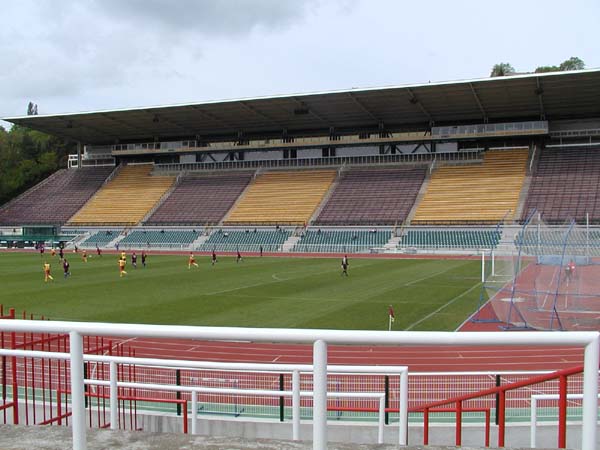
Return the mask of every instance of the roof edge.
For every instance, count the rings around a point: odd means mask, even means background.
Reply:
[[[241,102],[278,99],[294,97],[306,97],[320,95],[351,93],[370,92],[380,90],[407,89],[429,86],[448,86],[466,83],[483,83],[495,81],[503,82],[517,79],[536,78],[543,78],[590,73],[600,72],[600,68],[587,69],[570,71],[538,73],[530,73],[497,77],[491,77],[471,79],[465,79],[422,83],[384,86],[361,88],[341,89],[328,91],[319,91],[304,93],[278,94],[274,95],[254,97],[246,97],[230,99],[208,100],[210,101],[183,103],[164,105],[143,106],[102,110],[46,114],[33,116],[29,115],[8,117],[0,118],[1,120],[13,123],[24,119],[31,120],[56,117],[63,117],[135,111],[156,110],[180,107],[187,107]]]

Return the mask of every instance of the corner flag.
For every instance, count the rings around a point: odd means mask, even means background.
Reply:
[[[395,316],[394,311],[392,305],[389,305],[388,312],[388,331],[391,331],[392,324],[395,320]]]

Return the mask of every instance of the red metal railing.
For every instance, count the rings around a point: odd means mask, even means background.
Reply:
[[[462,412],[469,411],[461,405],[466,401],[495,394],[499,394],[498,423],[498,447],[504,447],[505,443],[505,404],[506,392],[516,389],[557,379],[559,380],[559,415],[558,448],[566,448],[566,417],[567,395],[567,377],[578,374],[583,372],[583,366],[578,366],[570,369],[566,369],[544,375],[532,377],[526,380],[521,381],[468,394],[415,407],[409,408],[409,412],[423,412],[424,416],[424,445],[428,445],[429,432],[428,427],[429,422],[428,415],[433,409],[450,405],[456,405],[453,409],[456,414],[456,440],[455,445],[461,446],[462,436]]]
[[[183,433],[188,435],[188,400],[184,399],[171,399],[148,397],[144,397],[123,395],[119,395],[117,400],[125,402],[130,401],[139,402],[137,401],[172,404],[179,404],[182,408]],[[58,415],[46,421],[46,423],[40,423],[43,425],[57,422],[61,425],[63,419],[67,420],[73,414],[69,411],[66,411],[66,406],[70,392],[69,390],[62,390],[57,392],[57,403]],[[85,392],[85,396],[91,398],[96,398],[105,400],[110,399],[110,396],[105,394]],[[63,394],[64,396],[65,412],[62,411],[63,399],[62,401]],[[105,428],[110,427],[110,423],[107,423],[100,427]],[[91,417],[90,415],[90,427],[92,426]]]

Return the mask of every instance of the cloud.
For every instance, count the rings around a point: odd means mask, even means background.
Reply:
[[[318,6],[318,0],[201,0],[179,0],[175,1],[165,0],[96,0],[95,7],[112,20],[130,24],[133,30],[138,31],[149,28],[154,32],[167,32],[175,34],[195,34],[212,37],[238,38],[258,28],[266,30],[280,30],[302,20],[310,9]],[[168,34],[165,39],[171,39]]]

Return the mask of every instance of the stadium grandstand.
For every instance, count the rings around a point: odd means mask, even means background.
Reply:
[[[532,74],[474,80],[135,109],[6,118],[10,122],[78,142],[78,152],[69,157],[69,165],[0,208],[2,245],[23,241],[22,226],[53,225],[70,234],[76,244],[112,247],[124,238],[126,246],[134,245],[130,233],[143,226],[147,237],[138,241],[148,247],[203,250],[223,236],[209,237],[224,227],[257,227],[266,232],[252,236],[252,246],[290,250],[340,252],[352,247],[342,235],[358,236],[374,227],[383,232],[374,242],[368,240],[355,247],[360,252],[479,251],[504,246],[534,210],[548,223],[565,226],[570,220],[589,225],[600,221],[595,194],[598,176],[597,148],[600,144],[598,101],[599,70],[586,70],[562,73]],[[152,233],[170,228],[174,231],[201,231],[199,239],[158,236]],[[463,238],[474,230],[474,238],[446,241],[430,227],[442,227]],[[273,243],[268,227],[286,227],[287,241]],[[115,239],[89,239],[112,227]],[[309,239],[317,229],[330,229],[318,239]],[[478,234],[500,235],[500,239],[479,239]],[[324,240],[331,233],[341,239]]]
[[[69,156],[68,165],[0,208],[0,248],[60,245],[70,250],[140,251],[190,254],[186,274],[193,274],[196,254],[227,256],[264,255],[343,257],[341,276],[337,263],[331,271],[345,281],[347,258],[365,255],[418,258],[429,255],[482,260],[481,305],[471,322],[509,329],[597,331],[600,327],[597,260],[600,255],[600,203],[596,198],[600,180],[600,69],[527,74],[491,78],[116,110],[3,118],[10,123],[77,142],[77,153]],[[340,374],[320,380],[300,365],[245,371],[234,365],[221,366],[189,360],[162,367],[156,361],[132,371],[127,346],[97,339],[83,342],[87,360],[78,362],[103,388],[85,389],[90,423],[98,427],[111,427],[105,411],[109,385],[119,363],[124,396],[122,411],[132,430],[146,406],[156,418],[169,407],[169,419],[149,419],[155,430],[172,429],[187,428],[188,401],[193,413],[193,428],[198,414],[221,416],[232,422],[244,416],[283,422],[293,416],[311,419],[313,402],[324,401],[323,418],[398,425],[401,444],[409,411],[412,424],[428,423],[430,411],[460,426],[462,418],[490,429],[490,413],[499,423],[499,446],[503,446],[505,411],[491,396],[526,387],[525,375],[480,373],[468,381],[481,396],[475,407],[462,409],[464,374],[446,374],[442,384],[453,386],[451,394],[437,397],[426,370],[410,382],[411,403],[404,403],[406,367],[339,366]],[[204,327],[183,327],[188,339],[218,339],[219,351],[226,354],[230,344],[266,342],[254,352],[268,362],[279,360],[266,351],[273,342],[304,344],[334,336],[334,343],[376,347],[385,337],[325,330],[277,336],[250,329],[233,337],[206,334]],[[81,329],[76,325],[56,331],[52,322],[37,328],[23,321],[23,342],[11,342],[14,349],[67,352],[67,335],[49,334]],[[582,367],[540,373],[533,384],[557,379],[565,396],[567,375],[572,395],[590,393],[589,359],[585,379]],[[49,410],[48,424],[68,419],[75,411],[60,411],[62,401],[71,395],[65,370],[49,368],[62,377]],[[148,327],[114,327],[115,336],[147,336],[146,351],[174,330]],[[530,392],[507,400],[514,422],[530,420],[518,415],[531,404]],[[168,381],[169,387],[146,402],[134,396],[147,391],[139,379],[155,387]],[[216,277],[215,296],[227,292],[231,279]],[[417,267],[405,287],[429,278]],[[542,345],[564,346],[555,335],[544,333]],[[9,376],[11,396],[19,397],[16,372]],[[317,398],[319,387],[337,396],[335,402]],[[454,341],[479,346],[471,332]],[[287,280],[274,272],[265,277],[271,285]],[[368,390],[367,400],[339,400],[346,394],[354,398]],[[262,293],[250,293],[237,304],[241,306]],[[567,412],[583,415],[580,401]],[[41,348],[27,332],[43,335]],[[255,288],[249,269],[240,276]],[[0,337],[8,343],[11,328],[7,326]],[[170,306],[159,305],[160,312],[168,319]],[[362,313],[332,308],[330,314]],[[14,311],[5,316],[0,307],[0,319],[16,319]],[[350,426],[338,436],[351,441]],[[112,336],[107,329],[92,329],[100,336]],[[172,356],[176,343],[158,357]],[[369,378],[370,370],[379,370],[377,382]],[[231,394],[234,389],[248,389],[241,397]],[[512,346],[511,337],[502,336],[498,341]],[[390,304],[389,330],[396,317]],[[5,352],[14,362],[22,354]],[[219,315],[219,301],[209,305]],[[535,344],[532,337],[523,337],[529,346]],[[590,344],[580,339],[572,347]],[[247,350],[238,350],[245,363]],[[556,421],[566,422],[566,411]],[[314,400],[301,398],[314,392]],[[429,430],[421,430],[424,442]]]

